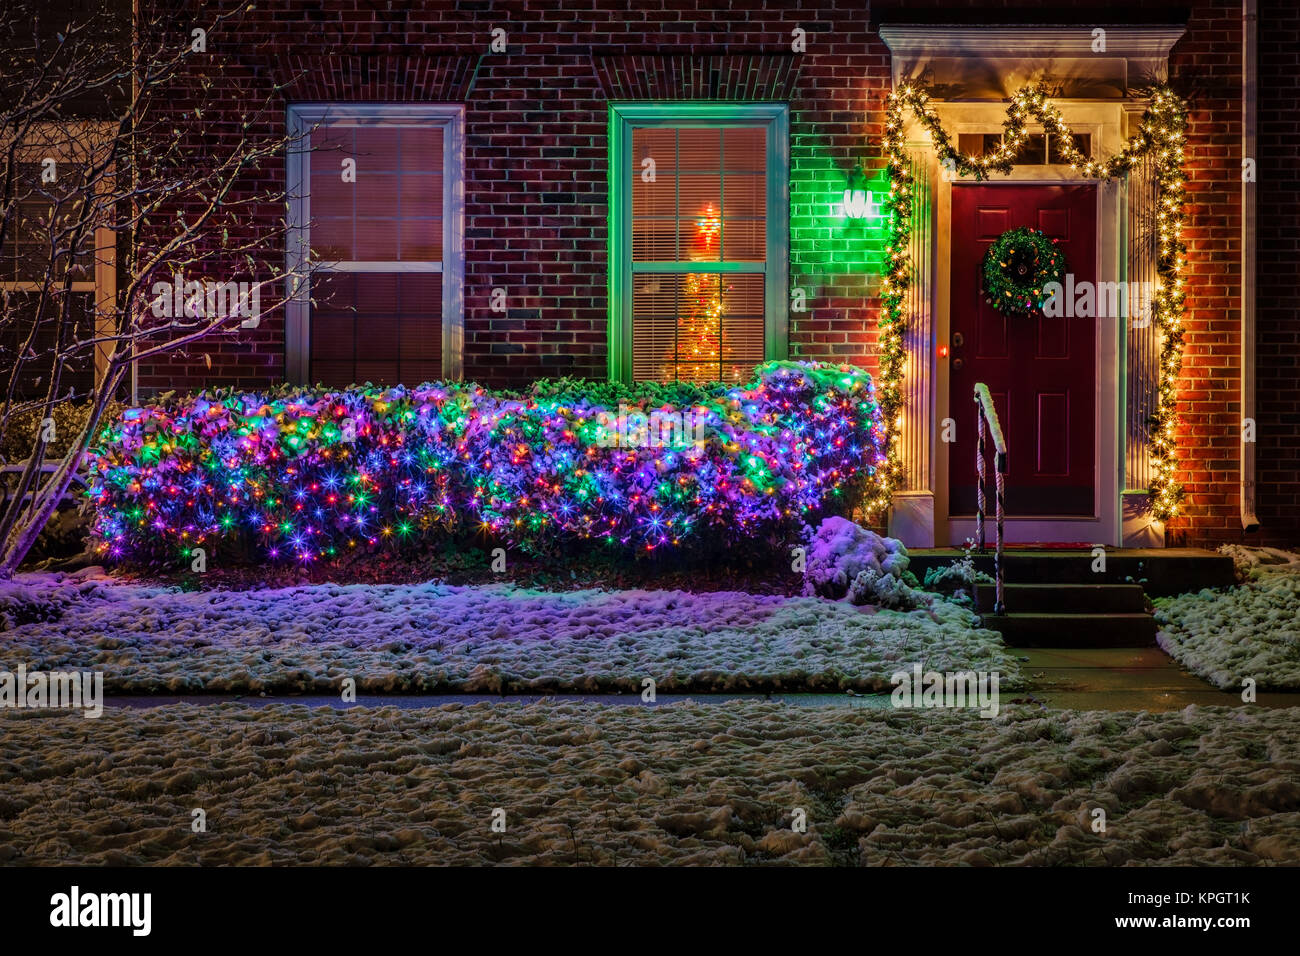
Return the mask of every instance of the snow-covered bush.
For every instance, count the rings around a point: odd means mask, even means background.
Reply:
[[[925,602],[909,585],[916,580],[907,570],[909,560],[905,547],[897,539],[882,537],[842,517],[832,516],[825,519],[808,541],[804,593],[839,600],[847,597],[850,602],[899,609],[912,609]]]
[[[968,604],[973,602],[976,584],[993,584],[994,580],[990,575],[977,569],[969,546],[962,558],[949,564],[932,567],[926,570],[922,586],[924,590],[935,592],[952,597],[959,603]]]
[[[539,383],[525,396],[462,383],[333,391],[288,389],[268,394],[230,392],[173,398],[123,412],[91,449],[90,499],[100,552],[107,557],[186,557],[195,546],[245,549],[265,557],[312,561],[355,550],[408,547],[424,536],[449,532],[485,533],[525,549],[542,550],[566,540],[590,540],[627,551],[787,537],[809,515],[841,509],[880,460],[873,385],[868,374],[854,367],[811,362],[769,362],[744,386],[626,388],[591,383],[591,395],[620,404],[612,408],[584,396],[581,382]],[[654,415],[661,425],[652,436],[644,426]],[[692,427],[664,431],[665,420]]]
[[[911,610],[924,603],[916,591],[900,578],[870,569],[860,571],[850,584],[847,595],[849,601],[856,605],[868,605],[898,610]]]

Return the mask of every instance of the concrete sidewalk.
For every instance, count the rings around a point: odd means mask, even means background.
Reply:
[[[1245,706],[1238,693],[1221,692],[1184,669],[1158,648],[1139,649],[1024,649],[1019,652],[1030,685],[1026,690],[1004,692],[1001,703],[1028,702],[1059,709],[1130,711],[1178,711],[1193,703],[1199,706]],[[798,706],[890,708],[890,694],[863,694],[758,693],[754,694],[659,694],[654,704],[643,703],[639,694],[579,695],[362,695],[355,703],[345,704],[336,696],[264,696],[202,695],[111,697],[105,700],[107,706],[146,708],[181,703],[201,705],[236,701],[251,706],[294,705],[341,708],[355,706],[369,708],[392,706],[408,709],[483,702],[526,704],[546,699],[558,702],[593,702],[616,706],[665,706],[689,700],[704,703],[723,703],[736,700],[775,700]],[[1263,693],[1255,705],[1273,708],[1300,706],[1300,694]]]
[[[1021,649],[1017,651],[1030,687],[1026,693],[1051,707],[1064,709],[1178,711],[1192,703],[1201,706],[1244,706],[1239,692],[1220,691],[1182,667],[1158,647],[1146,648],[1048,649]],[[1300,706],[1300,694],[1259,693],[1255,706],[1276,707]]]

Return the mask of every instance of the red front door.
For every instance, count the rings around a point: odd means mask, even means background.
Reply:
[[[976,511],[976,425],[973,386],[985,382],[993,396],[1009,451],[1006,481],[1006,517],[1089,516],[1095,514],[1096,318],[1004,315],[985,303],[981,290],[981,268],[986,249],[1001,233],[1019,226],[1035,227],[1059,241],[1075,283],[1096,281],[1096,188],[1091,185],[1012,185],[954,184],[952,191],[950,406],[956,440],[949,444],[949,513],[953,516],[970,516]],[[988,445],[989,514],[992,510],[993,454]]]

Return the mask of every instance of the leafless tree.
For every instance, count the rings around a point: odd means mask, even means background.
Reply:
[[[220,52],[222,37],[233,37],[251,8],[228,6],[199,22],[151,9],[144,0],[9,0],[0,12],[0,448],[7,449],[5,495],[0,511],[0,579],[14,573],[67,493],[109,408],[125,394],[133,364],[180,351],[202,353],[205,342],[253,326],[283,303],[288,279],[283,263],[285,216],[284,156],[296,146],[284,129],[282,91]],[[72,433],[57,435],[62,422]]]

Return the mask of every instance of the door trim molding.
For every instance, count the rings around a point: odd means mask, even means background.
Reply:
[[[905,410],[905,428],[921,429],[931,438],[933,452],[923,486],[896,495],[889,531],[911,546],[954,545],[973,533],[974,522],[948,517],[948,448],[938,437],[943,418],[952,417],[958,428],[971,427],[970,403],[949,395],[948,359],[939,359],[937,346],[950,337],[952,178],[942,172],[928,137],[913,120],[904,134],[908,149],[921,158],[921,168],[928,170],[932,213],[931,275],[932,337],[908,341],[909,362],[927,367],[931,381],[931,402]],[[1006,519],[1009,541],[1080,541],[1119,546],[1122,542],[1122,432],[1120,422],[1125,350],[1122,346],[1126,323],[1113,317],[1097,320],[1095,386],[1097,390],[1094,416],[1096,512],[1093,518]],[[986,182],[989,186],[1095,184],[1097,196],[1097,281],[1125,281],[1127,268],[1123,247],[1125,202],[1121,180],[1086,180],[1064,167],[1024,165]],[[1121,147],[1125,131],[1123,101],[1065,101],[1057,104],[1073,131],[1092,133],[1094,151],[1107,156]],[[999,129],[1006,114],[1006,102],[933,103],[945,128],[952,134]]]

